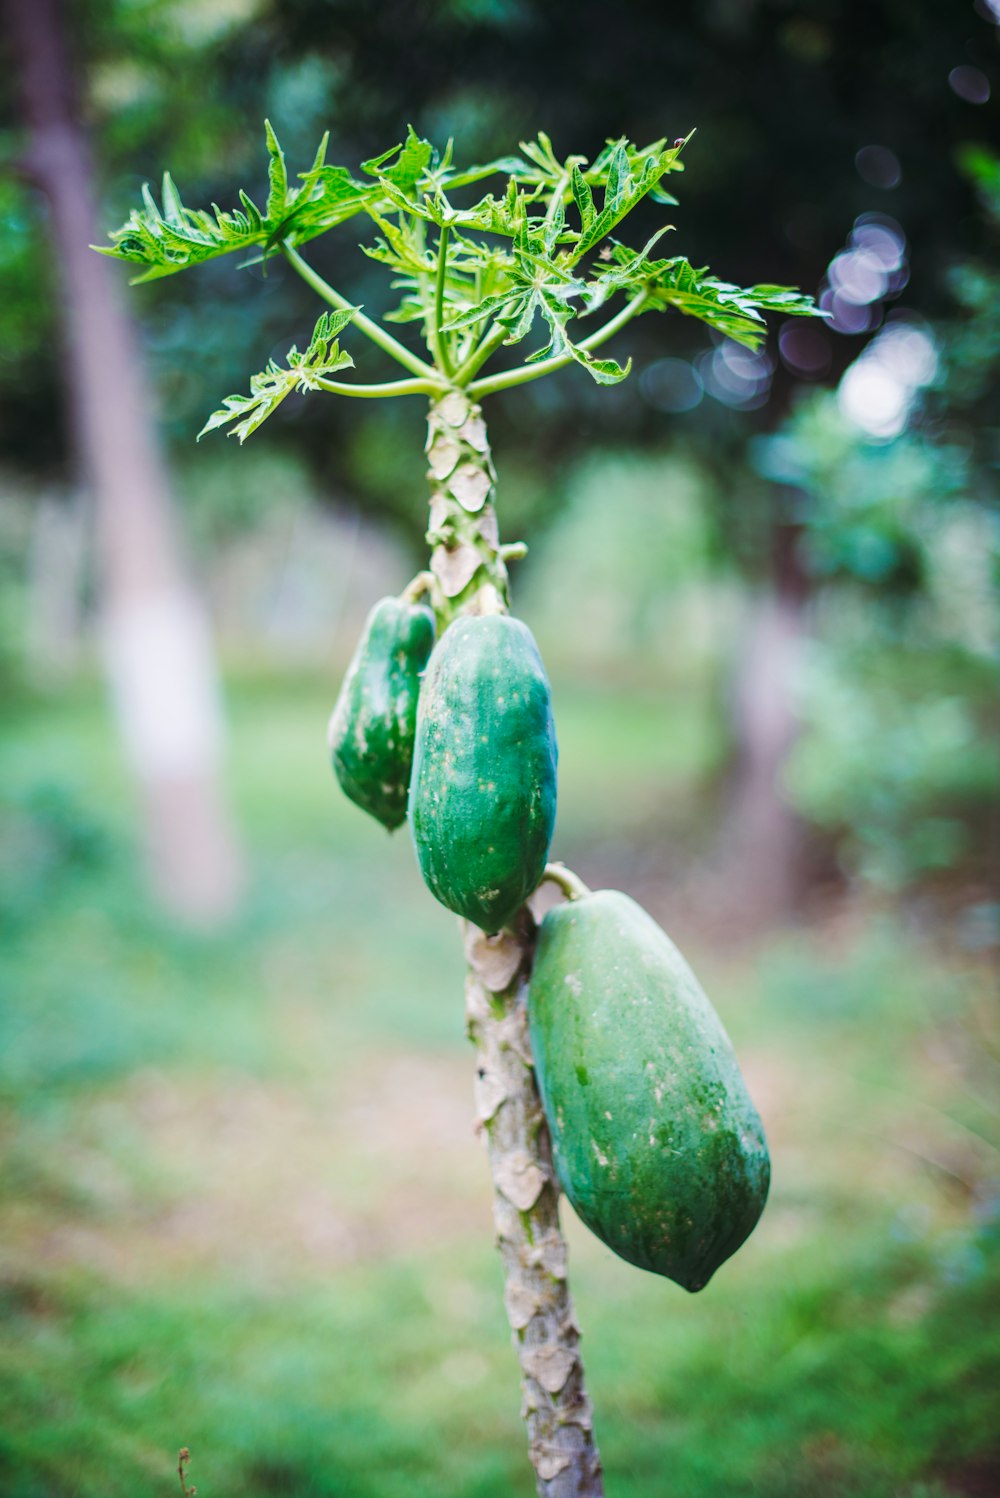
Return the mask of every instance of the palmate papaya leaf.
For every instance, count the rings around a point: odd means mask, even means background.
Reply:
[[[442,185],[454,189],[469,185],[494,175],[501,175],[509,178],[519,187],[539,190],[560,188],[565,190],[573,164],[588,166],[584,156],[572,156],[561,162],[555,152],[550,139],[544,132],[539,132],[536,141],[520,142],[521,156],[508,155],[456,172],[450,172]],[[603,182],[603,153],[588,170],[588,175],[595,184]]]
[[[518,173],[523,170],[525,163],[521,157],[513,156],[503,156],[486,163],[475,165],[457,172],[449,172],[446,182],[442,184],[452,189],[458,189],[497,175],[517,179]]]
[[[301,354],[294,345],[289,349],[286,368],[271,360],[264,371],[251,377],[249,395],[233,395],[226,397],[221,408],[212,415],[198,435],[198,440],[207,433],[231,422],[236,423],[227,435],[236,435],[242,444],[277,408],[286,397],[294,391],[301,393],[322,388],[321,380],[332,373],[353,366],[354,362],[349,354],[338,347],[337,336],[360,309],[352,308],[322,314],[316,323],[307,349]]]
[[[226,212],[213,203],[211,212],[186,207],[169,173],[164,173],[161,210],[147,185],[142,190],[143,208],[135,209],[123,227],[111,233],[111,246],[94,246],[99,252],[144,268],[132,284],[156,279],[237,250],[261,249],[254,261],[278,253],[281,239],[301,244],[361,211],[369,200],[378,195],[378,186],[356,182],[345,168],[325,166],[326,135],[321,143],[311,169],[301,175],[302,186],[290,187],[283,151],[269,122],[264,122],[269,159],[269,193],[263,212],[243,190],[239,194],[241,208]]]
[[[125,225],[111,234],[112,246],[94,246],[103,254],[146,267],[142,274],[133,278],[133,284],[158,278],[235,250],[247,249],[266,240],[267,234],[263,215],[245,194],[241,194],[242,210],[224,211],[215,206],[212,213],[185,208],[169,173],[165,173],[162,186],[162,212],[147,184],[142,189],[143,208],[134,210]]]
[[[576,162],[586,164],[586,158],[574,157],[564,164],[556,156],[550,139],[545,132],[539,131],[536,141],[520,142],[520,149],[533,168],[515,175],[521,180],[536,181],[555,188],[565,184],[568,173]]]
[[[547,241],[555,236],[559,220],[557,212],[548,223],[522,217],[511,253],[494,257],[494,271],[501,288],[494,293],[471,298],[471,305],[446,321],[443,329],[448,332],[460,331],[493,319],[509,329],[506,344],[517,343],[529,333],[538,310],[547,318],[550,310],[563,324],[577,311],[570,304],[575,297],[584,305],[588,294],[587,282],[577,275],[566,257],[557,253]]]
[[[522,157],[505,157],[455,176],[440,175],[438,203],[424,205],[426,214],[440,225],[446,222],[514,238],[523,231],[526,217],[537,224],[558,204],[558,243],[574,246],[577,259],[602,240],[648,193],[670,204],[677,201],[659,189],[660,179],[669,172],[684,170],[680,154],[690,135],[666,149],[664,139],[640,149],[623,138],[609,141],[591,166],[583,156],[571,156],[560,162],[547,135],[541,132],[536,142],[521,142]],[[502,198],[489,193],[471,207],[456,209],[442,199],[444,187],[455,188],[500,171],[508,175],[508,188]],[[581,217],[581,230],[567,228],[563,209],[573,203]],[[604,190],[603,203],[598,208],[593,195],[595,188]]]
[[[374,158],[362,163],[362,170],[382,181],[388,182],[400,190],[414,189],[421,180],[431,163],[435,153],[431,143],[417,136],[412,126],[408,126],[407,140]]]
[[[545,300],[540,307],[550,329],[550,340],[547,347],[530,355],[526,362],[530,364],[548,357],[568,357],[582,366],[596,383],[603,385],[617,384],[626,379],[631,369],[631,359],[623,366],[611,358],[596,358],[569,338],[566,326],[573,314],[569,309],[562,310],[558,304]]]
[[[289,185],[285,157],[269,120],[265,120],[265,131],[267,147],[269,155],[269,191],[265,216],[270,223],[278,223],[284,218],[288,202]],[[325,150],[325,140],[320,150]]]
[[[685,256],[653,261],[648,252],[667,229],[662,229],[637,253],[618,243],[612,246],[609,266],[597,270],[592,293],[592,306],[618,290],[633,295],[646,292],[648,309],[666,310],[671,307],[696,318],[748,348],[755,349],[761,346],[767,331],[762,312],[775,311],[789,316],[818,314],[813,300],[792,288],[763,284],[745,289],[717,279],[704,268],[694,268]]]
[[[667,150],[640,153],[628,150],[628,143],[623,140],[616,143],[608,155],[604,181],[604,195],[601,209],[597,209],[591,183],[579,166],[574,166],[572,173],[572,194],[581,219],[582,230],[574,249],[574,259],[578,259],[607,238],[620,221],[630,213],[639,201],[655,188],[664,174],[678,165],[677,159],[683,142]]]
[[[539,314],[547,326],[549,334],[547,343],[527,357],[528,364],[552,357],[567,357],[581,364],[599,384],[616,383],[627,376],[630,366],[623,368],[613,359],[596,359],[572,341],[567,330],[569,323],[585,309],[589,292],[588,283],[576,275],[565,257],[555,255],[545,247],[546,229],[544,225],[541,235],[526,233],[522,244],[503,267],[504,290],[481,298],[446,324],[446,331],[453,332],[479,327],[493,321],[506,330],[505,345],[516,345],[529,335]],[[558,215],[553,215],[552,226],[558,222]]]
[[[370,201],[365,206],[367,212],[382,233],[374,246],[360,245],[361,250],[370,258],[405,273],[410,278],[424,276],[433,273],[435,266],[434,258],[426,251],[418,248],[412,236],[408,235],[401,224],[395,224]]]

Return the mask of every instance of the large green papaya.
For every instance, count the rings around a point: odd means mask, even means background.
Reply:
[[[330,719],[328,737],[333,766],[340,785],[349,798],[392,831],[405,820],[421,678],[436,638],[434,616],[430,608],[403,598],[389,597],[381,599],[369,614]]]
[[[528,997],[529,1025],[538,1084],[552,1138],[554,1164],[563,1189],[583,1222],[608,1246],[629,1262],[666,1276],[690,1291],[700,1290],[749,1235],[763,1211],[769,1183],[769,1159],[763,1130],[722,1024],[681,954],[651,917],[629,897],[617,891],[599,891],[550,909],[541,923]]]
[[[446,630],[432,652],[420,698],[409,812],[411,830],[423,876],[433,894],[445,905],[491,934],[499,930],[537,886],[545,865],[555,820],[557,752],[547,678],[532,634],[522,622],[507,615],[461,616]]]

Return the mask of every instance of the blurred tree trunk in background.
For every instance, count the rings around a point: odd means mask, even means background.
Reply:
[[[761,586],[752,597],[735,684],[733,722],[736,756],[724,826],[722,845],[740,915],[752,926],[764,926],[793,914],[801,902],[805,870],[806,837],[804,824],[782,792],[781,771],[799,731],[792,690],[803,652],[808,584],[796,554],[797,528],[776,522],[772,531],[770,585]]]
[[[32,679],[52,688],[65,684],[79,666],[84,605],[83,598],[88,534],[90,527],[89,509],[82,494],[47,488],[38,496],[34,506],[28,564],[28,613],[26,646],[27,668]]]
[[[209,632],[184,567],[137,338],[125,307],[117,270],[88,247],[99,238],[93,165],[79,115],[64,16],[59,0],[5,0],[9,43],[19,75],[23,116],[30,138],[26,169],[50,204],[53,250],[62,282],[66,388],[78,454],[93,492],[104,657],[120,731],[140,788],[152,881],[158,897],[174,914],[201,924],[223,918],[234,907],[239,887],[239,858],[220,787],[219,766],[222,738],[220,699]]]

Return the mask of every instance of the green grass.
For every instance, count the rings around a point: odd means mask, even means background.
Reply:
[[[453,920],[424,894],[405,835],[390,839],[337,795],[320,748],[329,690],[304,682],[242,684],[233,692],[232,796],[246,831],[251,875],[245,911],[226,934],[201,938],[175,931],[145,904],[130,842],[131,799],[97,699],[20,706],[0,751],[8,853],[0,868],[0,1087],[3,1335],[0,1339],[0,1491],[8,1498],[104,1498],[177,1493],[176,1449],[187,1444],[200,1497],[527,1498],[533,1488],[519,1424],[517,1378],[501,1303],[485,1159],[471,1128],[471,1057],[463,1037],[461,958]],[[860,912],[738,953],[695,942],[691,954],[733,1035],[773,1143],[774,1191],[759,1230],[698,1297],[617,1261],[568,1214],[575,1299],[611,1498],[937,1498],[997,1491],[997,1226],[987,1181],[996,1175],[995,1056],[982,979],[893,918]],[[563,746],[560,848],[621,840],[622,798],[608,794],[608,766],[627,764],[625,833],[670,839],[716,750],[710,724],[619,690],[564,688],[559,703]]]

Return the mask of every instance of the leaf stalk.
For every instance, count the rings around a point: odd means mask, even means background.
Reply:
[[[409,350],[376,322],[358,311],[352,321],[352,326],[361,332],[397,362],[414,374],[433,381],[435,376],[434,368]],[[354,305],[320,276],[286,240],[281,243],[282,253],[299,275],[324,300],[338,309],[346,310]],[[398,390],[394,393],[414,393]]]
[[[447,336],[443,331],[445,292],[447,269],[447,249],[450,236],[450,226],[446,223],[441,229],[438,242],[438,260],[435,290],[434,325],[434,340],[438,364],[446,376],[451,377],[454,373],[449,351]]]
[[[314,377],[310,382],[310,386],[335,394],[370,399],[408,395],[440,396],[446,388],[439,380],[431,378],[394,381],[370,384],[353,384]]]
[[[461,387],[467,386],[477,372],[503,343],[510,332],[505,325],[496,323],[487,333],[479,344],[454,374],[454,383]]]
[[[574,362],[573,355],[558,355],[532,364],[524,364],[514,369],[471,382],[468,386],[469,393],[477,398],[528,382],[558,370]],[[581,351],[590,352],[613,336],[641,311],[647,302],[647,294],[643,291],[631,299],[619,313],[577,346]]]

